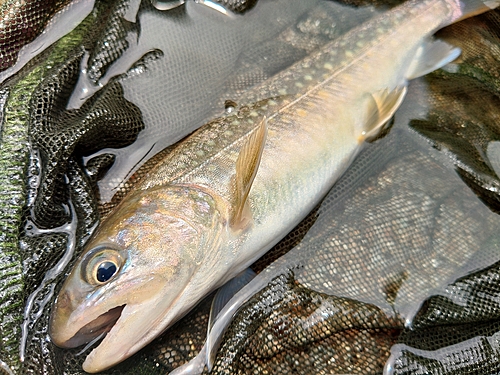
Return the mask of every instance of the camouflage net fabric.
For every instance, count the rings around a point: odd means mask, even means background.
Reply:
[[[499,131],[500,85],[499,81],[500,11],[493,11],[442,30],[439,36],[462,48],[463,54],[457,62],[414,82],[389,134],[365,150],[318,208],[252,267],[267,284],[242,306],[227,330],[216,355],[212,374],[377,374],[385,371],[396,374],[486,374],[499,372],[498,311],[500,249],[498,179],[500,168]],[[239,29],[219,30],[209,22],[212,16],[192,1],[167,13],[156,10],[148,1],[99,1],[87,19],[0,86],[0,241],[0,371],[24,374],[84,374],[80,367],[88,351],[56,349],[47,335],[49,310],[65,274],[97,224],[169,149],[151,157],[224,109],[224,103],[283,69],[373,14],[368,4],[392,6],[401,1],[341,1],[352,6],[338,11],[335,1],[324,2],[280,1],[218,1],[243,15]],[[204,344],[212,295],[208,297],[181,321],[139,353],[103,374],[165,374],[194,357]],[[66,2],[26,2],[23,8],[8,0],[1,4],[3,25],[7,25],[4,8],[26,24],[36,23],[27,34],[11,22],[5,38],[9,53],[0,68],[11,66],[21,45],[32,40]],[[136,172],[125,180],[117,171],[124,156],[141,148],[147,150],[124,169]],[[197,48],[181,48],[196,42],[213,46],[215,57],[196,55]],[[114,177],[113,199],[103,198],[102,188]],[[160,43],[181,37],[178,48]],[[150,41],[149,29],[160,35],[158,41]],[[203,29],[211,40],[199,39]],[[164,143],[151,141],[166,134]],[[149,159],[140,170],[132,169]],[[83,100],[79,93],[90,92]]]
[[[0,59],[0,70],[4,70],[12,66],[16,61],[19,50],[26,44],[32,41],[41,33],[52,16],[56,12],[69,2],[68,0],[50,0],[44,1],[30,0],[26,1],[10,0],[5,0],[0,5],[0,13],[1,17],[0,24],[0,49],[2,52]]]

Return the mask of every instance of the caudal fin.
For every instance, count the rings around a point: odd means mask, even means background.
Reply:
[[[500,0],[462,0],[463,5],[463,9],[462,14],[456,21],[460,21],[460,20],[474,16],[496,8],[496,7],[500,6]]]

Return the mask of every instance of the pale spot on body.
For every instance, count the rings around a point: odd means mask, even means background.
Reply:
[[[317,96],[322,99],[328,99],[330,96],[328,92],[324,90],[320,90],[317,92]]]
[[[308,113],[307,111],[301,108],[298,108],[296,111],[297,115],[301,117],[306,117]]]
[[[309,108],[316,108],[316,103],[314,101],[310,100],[311,101],[307,101],[306,104]]]

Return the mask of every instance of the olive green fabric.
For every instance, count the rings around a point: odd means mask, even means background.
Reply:
[[[220,374],[379,374],[384,370],[397,374],[485,374],[498,372],[498,305],[500,252],[498,178],[500,159],[495,149],[499,136],[500,81],[498,65],[500,11],[494,11],[444,29],[439,35],[464,50],[459,61],[414,82],[389,134],[371,143],[318,207],[281,242],[252,267],[267,284],[242,306],[227,330],[215,358],[213,373]],[[151,157],[224,110],[226,100],[236,100],[245,90],[280,71],[374,14],[368,4],[393,6],[402,1],[341,1],[349,6],[340,8],[336,1],[277,0],[243,1],[217,1],[240,16],[236,27],[219,24],[207,8],[190,1],[171,11],[159,11],[147,1],[100,1],[85,21],[0,86],[1,127],[0,144],[0,370],[31,374],[84,374],[80,366],[90,349],[63,350],[54,346],[47,337],[50,307],[64,278],[85,242],[98,223],[169,149]],[[212,296],[208,297],[182,320],[134,356],[103,374],[165,374],[194,357],[203,346]],[[27,7],[13,10],[22,19],[39,22],[34,35],[65,2],[49,2],[43,10],[27,1]],[[13,43],[5,67],[12,65],[20,45],[32,41],[31,37]],[[1,9],[15,4],[6,0]],[[19,38],[14,31],[6,37]]]
[[[1,335],[2,341],[0,357],[12,370],[33,373],[53,373],[54,369],[46,338],[48,315],[48,300],[54,293],[54,276],[45,273],[57,266],[63,253],[70,247],[78,246],[86,238],[98,219],[97,201],[95,197],[95,180],[82,164],[82,157],[105,147],[118,147],[132,143],[143,125],[140,113],[135,106],[125,100],[120,85],[113,81],[79,110],[66,110],[66,103],[79,75],[84,46],[92,46],[93,25],[101,21],[105,3],[75,30],[34,60],[16,76],[2,85],[3,105],[1,147],[1,227],[3,237],[0,246],[2,261]],[[109,167],[112,158],[101,155],[90,164],[89,172],[96,176]],[[20,363],[20,351],[24,354],[25,363]],[[69,220],[73,226],[65,226]]]

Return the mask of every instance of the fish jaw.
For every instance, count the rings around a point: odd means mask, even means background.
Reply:
[[[76,278],[68,279],[56,301],[52,313],[49,329],[52,341],[59,347],[70,348],[76,347],[91,341],[103,333],[108,333],[102,343],[109,343],[112,337],[116,336],[116,330],[124,325],[145,326],[136,320],[142,314],[151,326],[143,329],[154,329],[155,313],[159,313],[155,308],[164,297],[167,282],[161,275],[150,274],[143,277],[135,277],[132,282],[116,284],[109,284],[107,288],[102,288],[86,293],[81,291],[90,289]],[[127,345],[132,345],[131,341],[123,337],[113,345],[118,346],[120,351],[128,352]],[[143,338],[139,329],[134,340],[139,341]],[[175,300],[175,290],[171,295]],[[183,278],[189,279],[190,273]]]
[[[163,275],[149,274],[143,277],[134,277],[133,282],[112,288],[105,288],[89,293],[77,293],[83,290],[81,281],[74,278],[69,283],[64,285],[63,290],[56,301],[50,324],[50,335],[54,343],[58,346],[68,348],[76,347],[91,341],[103,333],[107,334],[97,347],[93,349],[86,359],[83,365],[84,370],[91,373],[102,371],[124,360],[145,346],[161,333],[181,313],[185,313],[182,295],[184,288],[191,278],[195,268],[184,269],[182,275],[176,276],[175,285],[181,286],[181,290],[176,290],[175,286],[169,288],[173,280],[164,278]],[[170,307],[175,304],[174,310]]]
[[[135,353],[149,343],[163,331],[163,326],[158,324],[160,319],[163,319],[166,312],[157,305],[158,300],[151,300],[140,305],[127,305],[124,307],[120,317],[98,346],[92,350],[86,358],[82,366],[84,371],[91,373],[99,372],[107,369],[121,362]]]

